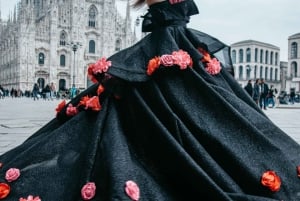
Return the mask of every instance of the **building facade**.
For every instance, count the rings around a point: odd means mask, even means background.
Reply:
[[[293,90],[299,93],[300,91],[300,73],[299,69],[300,63],[300,53],[299,49],[300,41],[300,33],[298,33],[293,35],[288,38],[288,64],[286,82],[286,90],[288,93]]]
[[[126,17],[122,17],[119,10],[117,9],[115,0],[21,0],[16,7],[13,15],[4,23],[0,18],[0,84],[5,88],[11,89],[32,90],[33,84],[38,83],[41,88],[50,83],[54,83],[57,90],[70,88],[73,84],[78,88],[85,88],[91,84],[87,76],[87,67],[101,57],[107,57],[115,52],[127,47],[135,42],[135,37],[131,27],[131,22],[129,0],[126,10],[122,13],[126,13]]]
[[[266,82],[270,85],[275,85],[273,86],[281,91],[281,86],[280,77],[281,73],[280,64],[280,48],[276,46],[270,44],[257,41],[253,40],[246,40],[235,43],[231,45],[231,55],[234,67],[235,73],[235,78],[243,88],[246,85],[248,80],[254,80],[258,78],[264,78]]]

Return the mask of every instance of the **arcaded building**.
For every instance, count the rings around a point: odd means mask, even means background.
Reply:
[[[0,18],[0,83],[4,88],[11,89],[31,90],[34,83],[38,83],[41,88],[52,81],[56,86],[57,90],[60,89],[70,88],[74,83],[77,88],[85,88],[90,85],[89,79],[87,77],[87,67],[101,57],[110,55],[135,43],[135,37],[131,27],[130,7],[128,2],[127,8],[123,11],[123,18],[120,13],[121,11],[117,8],[115,0],[21,0],[16,6],[14,13],[5,22]]]
[[[299,71],[300,63],[300,53],[299,49],[300,43],[300,33],[299,33],[289,36],[288,39],[288,63],[286,85],[286,91],[289,92],[292,90],[293,90],[299,93],[300,91],[300,69]]]
[[[271,44],[266,43],[253,40],[244,40],[231,45],[231,54],[235,72],[235,79],[239,82],[241,86],[245,86],[248,80],[254,80],[258,78],[265,78],[266,83],[274,85],[278,89],[280,89],[280,48]]]

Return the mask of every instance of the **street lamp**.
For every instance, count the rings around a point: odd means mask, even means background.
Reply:
[[[75,60],[76,52],[78,49],[78,48],[82,46],[79,42],[73,42],[73,41],[69,44],[68,44],[71,48],[74,54],[74,58],[73,61],[74,59],[73,63],[74,61],[73,66],[73,74],[72,87],[75,87],[75,76],[76,78],[75,71],[75,66],[76,58]]]

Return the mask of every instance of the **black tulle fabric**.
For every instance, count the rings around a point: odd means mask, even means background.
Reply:
[[[100,82],[106,89],[100,98],[102,107],[99,112],[83,110],[73,117],[66,116],[64,109],[51,121],[34,134],[21,145],[2,155],[0,161],[4,165],[0,170],[0,182],[5,182],[5,172],[10,168],[19,168],[21,172],[20,179],[10,183],[11,191],[5,200],[14,201],[29,195],[38,195],[44,201],[77,201],[82,200],[80,192],[83,185],[89,182],[95,182],[97,188],[96,195],[92,200],[103,201],[131,200],[124,191],[125,182],[129,180],[136,182],[140,190],[140,201],[175,201],[198,200],[221,201],[300,201],[300,183],[296,169],[300,162],[300,146],[270,121],[234,79],[229,53],[229,47],[207,34],[186,27],[190,15],[199,13],[193,1],[189,0],[177,4],[172,5],[167,1],[152,5],[144,21],[144,30],[151,32],[138,43],[108,58],[113,63],[106,75],[99,75],[99,82],[86,90],[70,102],[76,106],[82,97],[95,95]],[[182,70],[176,67],[160,68],[152,76],[146,75],[147,65],[150,59],[165,54],[169,54],[180,49],[187,51],[193,59],[193,67]],[[197,49],[199,47],[205,49],[222,63],[222,71],[216,75],[208,74],[201,60],[202,56]],[[261,184],[261,177],[264,172],[272,169],[280,176],[282,183],[279,192],[273,192]]]

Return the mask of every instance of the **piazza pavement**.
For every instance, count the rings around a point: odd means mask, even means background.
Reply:
[[[0,99],[0,155],[20,144],[49,121],[54,118],[56,113],[55,109],[62,100],[40,100],[35,101],[31,98],[12,98],[8,97],[4,99]],[[280,128],[300,144],[300,102],[293,105],[280,105],[275,108],[269,108],[263,112]]]

